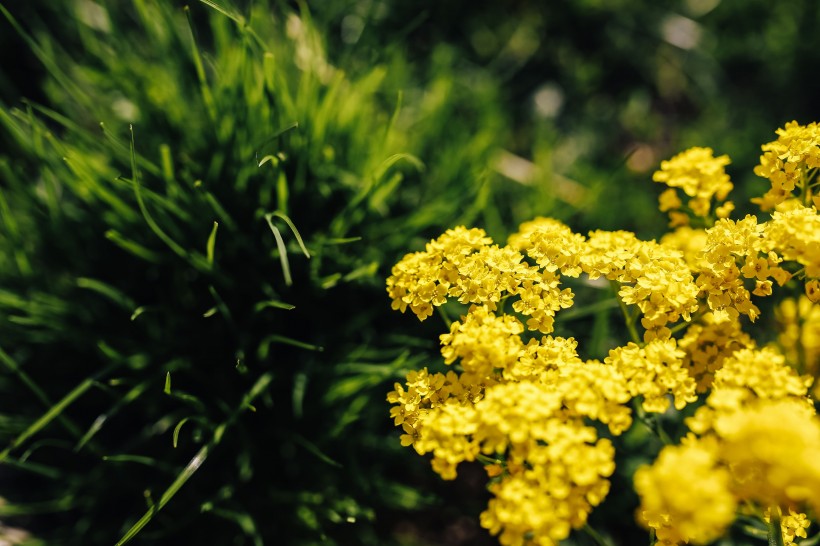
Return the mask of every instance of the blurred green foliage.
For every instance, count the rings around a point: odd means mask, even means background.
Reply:
[[[484,228],[500,240],[522,221],[539,214],[557,216],[577,229],[631,229],[648,238],[664,229],[649,179],[660,160],[694,144],[731,154],[739,205],[763,185],[750,172],[762,144],[787,120],[818,120],[817,82],[806,75],[820,55],[812,30],[820,21],[820,7],[810,0],[776,4],[759,0],[472,2],[337,1],[320,7],[274,2],[184,2],[63,0],[42,5],[7,1],[0,22],[0,389],[1,490],[0,519],[29,529],[48,544],[111,544],[124,537],[145,512],[151,519],[134,539],[152,543],[431,544],[493,543],[463,512],[476,515],[483,501],[481,477],[466,470],[457,487],[442,487],[423,462],[399,446],[383,400],[389,385],[407,370],[438,361],[435,342],[439,327],[391,312],[382,284],[393,262],[459,222]],[[627,542],[637,533],[630,522],[634,495],[613,497],[593,519]],[[609,328],[601,313],[564,326],[589,333],[603,351]],[[624,481],[637,461],[624,460]]]

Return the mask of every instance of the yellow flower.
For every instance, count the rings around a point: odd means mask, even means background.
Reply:
[[[571,364],[581,364],[582,362],[577,353],[577,341],[573,338],[567,338],[548,336],[544,336],[539,340],[531,339],[524,348],[520,355],[518,360],[514,365],[503,370],[504,378],[510,380],[538,380],[545,383],[552,380],[554,371],[562,368]]]
[[[753,170],[757,175],[769,179],[772,185],[771,189],[760,198],[751,199],[764,210],[770,210],[790,197],[793,191],[804,186],[810,171],[820,166],[820,128],[815,122],[805,126],[799,125],[795,120],[786,124],[784,128],[777,130],[778,140],[762,145],[763,154],[760,158],[760,164]]]
[[[498,537],[501,545],[518,546],[525,544],[554,545],[567,537],[572,529],[578,529],[584,525],[592,508],[600,503],[608,493],[610,485],[607,479],[614,470],[614,449],[607,439],[596,440],[594,429],[583,426],[579,421],[550,420],[545,438],[546,445],[532,444],[526,461],[516,460],[507,466],[510,473],[488,487],[494,496],[481,516],[481,525]]]
[[[766,224],[758,224],[755,216],[747,215],[743,220],[735,221],[727,219],[718,220],[713,227],[707,230],[707,241],[698,267],[697,284],[717,320],[735,319],[740,314],[746,315],[753,321],[759,316],[760,310],[751,300],[751,292],[744,286],[743,278],[761,281],[756,287],[755,295],[767,295],[771,293],[771,283],[765,283],[767,279],[773,278],[781,285],[788,280],[789,274],[779,266],[781,258],[771,251],[771,245],[764,240],[768,228]]]
[[[807,372],[815,376],[820,375],[820,305],[813,303],[806,297],[802,297],[797,301],[791,298],[784,299],[776,309],[775,314],[780,331],[778,341],[787,359],[796,366],[801,366]]]
[[[714,157],[712,149],[708,148],[695,147],[680,153],[669,160],[661,162],[661,168],[653,174],[653,181],[664,183],[671,188],[661,195],[660,208],[662,212],[679,209],[682,204],[674,192],[674,188],[680,188],[690,199],[688,205],[695,216],[708,217],[713,197],[719,201],[724,201],[733,187],[724,167],[730,163],[729,156]],[[725,204],[722,213],[727,213]]]
[[[674,188],[669,188],[660,194],[659,199],[659,210],[662,212],[666,212],[672,210],[676,210],[681,208],[683,204]]]
[[[811,522],[805,513],[797,512],[790,508],[788,515],[781,515],[781,527],[784,546],[791,546],[795,544],[795,537],[806,538],[807,534],[806,530],[810,526]],[[764,513],[764,521],[769,522],[771,509],[767,508]]]
[[[732,475],[732,490],[739,499],[752,500],[763,506],[801,507],[808,505],[817,510],[820,506],[820,459],[816,456],[820,449],[820,424],[814,414],[814,409],[798,400],[762,400],[746,405],[739,411],[719,415],[715,422],[715,431],[719,439],[720,458],[725,462]]]
[[[682,409],[686,404],[696,400],[695,382],[683,366],[684,352],[676,348],[675,339],[666,340],[654,340],[641,347],[633,343],[611,350],[604,363],[615,367],[626,380],[630,396],[643,396],[643,407],[645,411],[661,413],[667,410],[669,406],[668,393],[673,395],[675,408]]]
[[[673,231],[668,233],[663,236],[660,241],[662,245],[675,249],[683,253],[684,260],[691,270],[697,270],[701,261],[701,256],[707,242],[707,235],[705,229],[695,229],[688,226],[682,226]]]
[[[717,322],[712,314],[707,314],[701,319],[701,323],[691,325],[678,343],[678,347],[684,350],[685,354],[683,361],[689,373],[697,381],[697,392],[704,393],[711,387],[715,373],[722,368],[724,361],[736,351],[742,348],[753,348],[755,344],[754,340],[747,334],[741,331],[740,323],[737,319]]]
[[[558,370],[553,379],[555,387],[561,394],[565,415],[569,417],[584,417],[595,420],[607,425],[613,435],[619,435],[630,427],[632,422],[631,411],[626,403],[632,398],[627,380],[618,368],[595,361],[591,361],[584,363],[573,363],[563,366]]]
[[[641,322],[646,330],[645,341],[657,338],[666,339],[671,335],[666,326],[681,319],[689,320],[691,314],[698,309],[698,288],[681,252],[669,246],[650,241],[640,241],[631,233],[622,231],[614,232],[596,231],[591,233],[580,261],[583,269],[592,279],[602,276],[622,284],[619,296],[625,304],[638,306],[642,314]]]
[[[704,405],[698,409],[693,417],[686,420],[689,429],[698,434],[704,434],[712,429],[717,418],[740,411],[744,406],[759,399],[770,400],[792,399],[807,406],[812,406],[807,397],[808,388],[812,382],[812,377],[800,377],[794,369],[786,365],[784,356],[770,346],[759,350],[746,348],[738,350],[724,360],[723,365],[715,374],[711,392]]]
[[[794,261],[805,267],[805,274],[809,277],[820,277],[820,215],[815,207],[804,207],[799,205],[789,210],[775,211],[772,215],[772,219],[765,224],[763,250],[776,252],[783,260]]]
[[[510,236],[508,243],[510,247],[524,252],[546,271],[553,272],[560,269],[562,274],[576,278],[581,272],[579,264],[584,237],[571,231],[569,227],[555,219],[539,217],[531,221],[521,224],[517,233]]]
[[[535,330],[545,334],[553,332],[554,317],[557,311],[572,306],[574,294],[569,288],[559,289],[560,283],[559,278],[555,272],[544,271],[522,282],[515,293],[521,298],[513,303],[513,310],[525,316],[529,317],[526,324],[529,330]]]
[[[809,279],[805,284],[804,288],[806,297],[813,303],[820,303],[820,279]]]
[[[486,306],[473,306],[462,319],[451,324],[450,332],[440,336],[442,346],[441,351],[446,364],[453,364],[458,358],[463,369],[480,377],[488,377],[493,375],[496,369],[506,369],[514,366],[524,350],[524,345],[520,335],[524,330],[523,324],[513,315],[496,315]]]
[[[457,466],[462,462],[475,460],[480,451],[479,443],[473,436],[479,427],[478,420],[479,416],[475,406],[461,405],[454,401],[449,401],[443,405],[429,411],[424,420],[424,425],[414,444],[416,451],[420,454],[433,453],[431,463],[433,470],[446,480],[455,479]]]
[[[642,501],[637,515],[640,522],[655,530],[659,542],[663,544],[676,544],[687,543],[706,544],[722,536],[734,519],[737,503],[730,490],[730,473],[718,464],[715,442],[690,440],[682,445],[665,447],[652,465],[639,468],[634,476],[635,489]]]

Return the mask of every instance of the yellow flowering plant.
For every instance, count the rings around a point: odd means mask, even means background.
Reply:
[[[639,426],[647,426],[663,445],[653,462],[634,471],[633,486],[640,500],[635,519],[650,532],[650,544],[708,544],[733,530],[776,544],[797,544],[820,514],[820,423],[815,410],[820,357],[820,222],[817,173],[820,168],[820,126],[790,123],[777,131],[778,139],[765,145],[756,174],[771,181],[771,189],[755,200],[764,215],[731,219],[729,159],[706,148],[692,148],[662,163],[652,179],[669,187],[660,196],[660,211],[669,213],[671,231],[658,242],[641,240],[631,232],[597,230],[583,236],[556,219],[539,218],[523,223],[504,245],[496,244],[481,228],[453,227],[395,265],[386,284],[393,308],[425,320],[449,301],[463,304],[460,319],[451,321],[439,340],[446,373],[424,369],[412,372],[387,395],[395,424],[403,429],[400,443],[432,457],[432,467],[443,479],[454,479],[461,462],[484,464],[492,497],[479,520],[504,546],[555,545],[582,529],[599,545],[611,540],[589,526],[587,517],[609,494],[619,437]],[[630,336],[600,361],[585,358],[576,338],[552,335],[563,310],[573,306],[580,282],[610,284]],[[763,298],[776,298],[771,311],[781,330],[773,340],[758,326]],[[676,443],[661,425],[660,414],[685,428]]]

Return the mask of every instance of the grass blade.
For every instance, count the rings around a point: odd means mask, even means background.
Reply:
[[[125,534],[117,543],[116,546],[121,546],[127,543],[137,535],[172,498],[197,471],[205,461],[212,450],[220,443],[225,431],[251,402],[265,390],[273,378],[272,373],[266,373],[261,376],[227,420],[216,428],[210,441],[200,449],[161,496],[157,503],[148,510]]]
[[[272,343],[281,343],[312,351],[322,352],[324,349],[323,347],[292,339],[287,337],[273,334],[266,337],[259,345],[258,354],[261,359],[267,358],[269,347]]]
[[[116,367],[116,365],[112,365],[95,375],[85,380],[78,385],[61,400],[54,405],[42,416],[33,423],[22,433],[16,438],[12,442],[3,452],[0,452],[0,462],[4,462],[12,450],[19,446],[32,436],[44,428],[56,418],[60,416],[65,409],[97,383],[98,379],[108,373]]]
[[[287,223],[294,235],[301,249],[304,254],[308,259],[311,257],[297,229],[293,223],[288,216],[278,210],[265,216],[275,216],[282,219]]]
[[[189,25],[192,48],[192,55],[195,66],[197,77],[199,81],[202,97],[211,122],[216,125],[217,113],[212,93],[208,85],[204,67],[195,36],[194,25],[189,7],[185,5],[184,9]]]
[[[259,312],[267,308],[274,308],[286,310],[290,310],[295,309],[294,305],[279,301],[275,300],[265,300],[267,301],[258,302],[254,307],[254,311],[258,313]]]
[[[215,245],[217,231],[219,226],[218,222],[214,221],[212,230],[208,239],[206,249],[207,260],[209,265],[213,266]]]
[[[272,218],[272,214],[266,214],[265,218],[275,238],[280,257],[280,261],[282,266],[283,274],[286,285],[290,286],[292,285],[292,281],[286,247],[283,240],[280,232],[277,227],[273,225],[271,218]]]
[[[46,394],[39,387],[19,366],[0,346],[0,360],[13,374],[17,375],[20,379],[44,405],[46,407],[53,407],[53,404]],[[59,420],[70,433],[76,437],[80,437],[81,433],[79,428],[65,416],[60,415]]]
[[[139,207],[146,222],[154,233],[170,248],[178,255],[187,260],[189,254],[178,244],[165,233],[154,220],[147,209],[141,193],[141,185],[138,176],[138,172],[136,160],[135,146],[133,126],[129,126],[131,133],[131,139],[130,148],[131,158],[132,180],[136,197]]]
[[[118,289],[106,283],[95,279],[79,277],[76,282],[79,287],[91,290],[104,296],[129,311],[133,309],[136,305],[134,301]]]

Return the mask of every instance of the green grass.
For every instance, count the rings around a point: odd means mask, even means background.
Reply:
[[[424,66],[411,66],[398,47],[388,47],[364,64],[354,53],[328,57],[322,29],[306,10],[259,2],[250,13],[213,1],[178,10],[163,2],[135,0],[129,4],[77,2],[62,34],[46,32],[3,7],[4,32],[18,31],[46,70],[43,101],[2,105],[0,139],[8,145],[0,159],[0,418],[1,462],[9,479],[0,514],[49,544],[199,543],[234,544],[395,543],[390,523],[435,501],[413,488],[414,474],[427,471],[396,443],[383,396],[389,384],[426,356],[409,357],[408,343],[435,352],[435,346],[386,333],[398,331],[382,283],[396,259],[446,224],[479,223],[501,232],[510,214],[508,204],[529,195],[524,214],[544,211],[552,200],[549,193],[503,181],[491,168],[507,132],[492,80],[484,78],[461,84],[455,55],[446,49]]]

